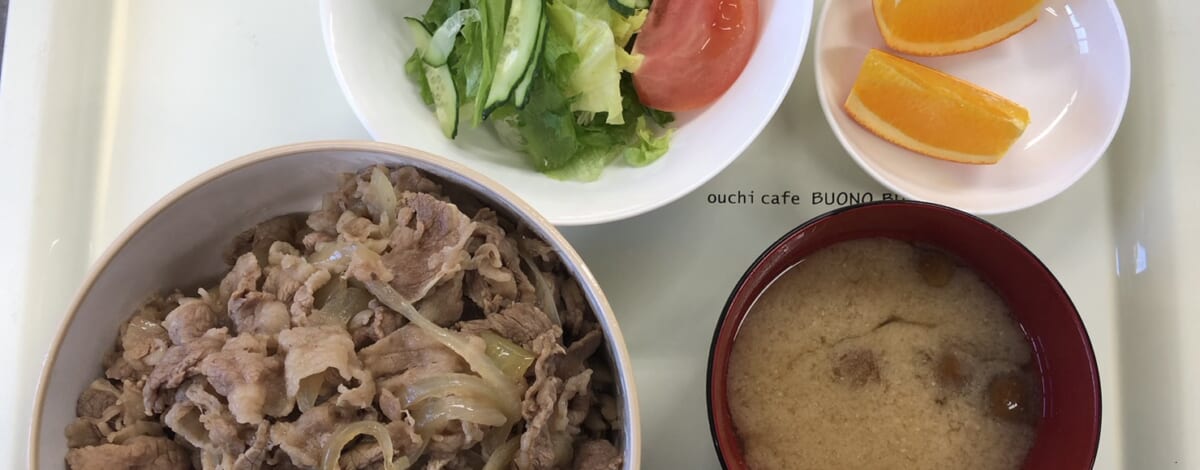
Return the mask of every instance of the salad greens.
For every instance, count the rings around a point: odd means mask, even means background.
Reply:
[[[634,37],[646,21],[647,8],[616,8],[611,0],[434,0],[423,18],[407,18],[418,46],[404,68],[427,104],[433,107],[447,137],[455,137],[460,119],[467,119],[474,128],[486,121],[491,124],[502,142],[524,153],[533,168],[555,178],[588,181],[597,179],[605,167],[619,159],[632,166],[647,166],[667,152],[671,131],[662,127],[673,121],[673,115],[643,106],[633,88],[631,74],[641,64],[641,57],[629,52]]]

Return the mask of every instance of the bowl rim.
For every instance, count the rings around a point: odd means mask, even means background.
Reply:
[[[1117,111],[1104,133],[1102,144],[1086,164],[1076,168],[1065,185],[1043,196],[1022,201],[1018,203],[998,204],[983,209],[969,208],[957,209],[975,215],[993,215],[1009,213],[1036,206],[1056,197],[1078,183],[1106,154],[1123,122],[1128,106],[1132,82],[1132,66],[1129,40],[1123,19],[1114,0],[1102,0],[1110,12],[1115,25],[1120,49],[1117,54],[1123,72],[1119,77],[1122,83]],[[867,163],[867,158],[854,149],[834,115],[835,109],[841,112],[841,108],[828,101],[825,91],[828,87],[823,77],[824,68],[818,55],[824,50],[826,19],[834,4],[843,2],[826,1],[817,19],[813,49],[814,73],[818,100],[827,123],[844,150],[859,167],[879,183],[910,200],[925,200],[900,187],[893,179],[887,178]]]
[[[31,419],[27,429],[28,444],[26,450],[27,469],[38,469],[41,444],[42,420],[51,373],[57,364],[59,354],[68,331],[75,323],[82,303],[91,293],[101,274],[114,258],[143,227],[181,199],[216,179],[251,165],[304,153],[321,152],[359,152],[383,154],[416,161],[441,170],[479,185],[516,209],[517,216],[525,218],[546,235],[566,264],[574,269],[585,293],[600,311],[594,312],[606,336],[606,343],[612,347],[613,365],[625,386],[623,403],[625,468],[640,469],[642,444],[640,409],[632,361],[615,313],[596,279],[582,258],[556,227],[525,201],[504,186],[482,174],[461,164],[418,149],[390,143],[348,140],[323,140],[282,145],[253,152],[223,163],[187,180],[147,208],[124,229],[89,267],[86,275],[76,291],[43,359],[41,372],[38,376]]]
[[[800,29],[795,33],[799,39],[798,46],[780,67],[771,68],[772,72],[785,71],[786,75],[780,93],[771,100],[765,108],[768,112],[756,118],[758,122],[751,126],[752,132],[749,139],[737,146],[737,150],[696,179],[680,186],[667,196],[640,205],[623,207],[615,210],[598,211],[595,215],[583,216],[572,215],[556,216],[552,222],[558,226],[589,226],[624,220],[645,214],[670,204],[690,194],[713,179],[740,158],[758,138],[778,113],[794,84],[806,53],[810,48],[811,34],[816,17],[816,0],[773,0],[782,3],[798,2],[800,10],[808,12],[808,21],[803,21]],[[333,5],[341,3],[335,0],[318,0],[318,7],[320,25],[325,52],[339,87],[355,116],[371,138],[379,141],[381,133],[363,108],[363,101],[353,90],[346,76],[340,55],[336,51],[332,14]],[[762,29],[758,41],[762,40]]]
[[[718,404],[714,391],[714,366],[717,360],[718,345],[723,337],[722,333],[731,317],[731,308],[735,300],[743,291],[750,276],[762,267],[765,261],[796,236],[818,224],[843,214],[865,208],[881,206],[914,206],[964,218],[996,233],[1002,241],[1006,241],[1023,251],[1047,274],[1070,308],[1071,314],[1066,317],[1081,334],[1092,387],[1091,399],[1094,403],[1095,431],[1091,437],[1091,458],[1083,468],[1090,468],[1094,465],[1098,452],[1102,430],[1103,414],[1102,387],[1094,348],[1089,334],[1076,306],[1058,279],[1044,262],[1016,238],[994,224],[971,213],[936,203],[912,200],[876,201],[835,208],[805,221],[789,230],[766,248],[749,265],[732,290],[717,320],[710,345],[706,373],[706,403],[711,439],[722,469],[737,469],[728,463],[720,437],[723,432],[734,433],[731,422],[724,428],[717,425]],[[727,398],[724,402],[724,411],[728,409]],[[748,306],[746,314],[753,305],[753,300]]]

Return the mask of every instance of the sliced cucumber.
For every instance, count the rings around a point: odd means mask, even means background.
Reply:
[[[458,35],[463,26],[469,22],[482,20],[478,9],[464,9],[456,12],[449,17],[442,24],[433,34],[423,58],[427,65],[440,66],[446,63],[453,49]]]
[[[547,18],[543,15],[540,22],[538,35],[532,59],[513,93],[513,103],[518,109],[523,108],[528,101],[529,97],[529,92],[535,75],[542,61],[541,57],[544,43],[547,25]]]
[[[624,16],[630,16],[636,13],[636,10],[649,8],[650,0],[609,0],[609,4],[612,9]]]
[[[431,41],[431,33],[426,25],[419,19],[412,17],[405,17],[404,19],[410,30],[410,33],[415,43],[416,51],[424,51],[428,49]]]
[[[499,50],[499,46],[504,30],[507,13],[507,7],[506,0],[479,0],[476,5],[480,9],[483,19],[479,38],[483,51],[483,65],[471,112],[471,120],[472,126],[478,126],[482,121],[487,97],[495,72],[495,65]]]
[[[510,99],[514,89],[520,81],[534,56],[534,50],[539,38],[540,26],[543,20],[543,0],[512,0],[501,44],[495,71],[482,114],[486,117],[490,112]]]
[[[448,65],[432,66],[427,63],[423,65],[425,77],[434,101],[435,113],[442,131],[447,137],[452,139],[456,137],[458,127],[459,97]],[[433,37],[424,23],[418,19],[409,17],[404,19],[410,29],[417,48],[417,53],[427,60]]]
[[[448,65],[434,66],[425,64],[424,69],[431,93],[434,99],[435,113],[441,129],[445,136],[451,139],[455,138],[458,130],[459,112],[460,105],[457,91]]]

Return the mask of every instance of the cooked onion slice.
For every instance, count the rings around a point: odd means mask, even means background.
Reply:
[[[300,380],[296,398],[297,404],[299,409],[302,413],[307,411],[313,407],[318,399],[324,380],[323,374],[314,374]]]
[[[428,399],[410,408],[415,422],[414,429],[420,434],[428,436],[442,429],[452,420],[457,420],[487,426],[499,426],[504,424],[509,420],[506,416],[495,408],[477,399],[455,396]]]
[[[547,315],[555,325],[563,325],[557,307],[553,287],[545,278],[540,270],[532,259],[526,255],[522,255],[521,258],[529,267],[529,273],[535,287],[537,296],[539,300],[539,306]]]
[[[520,442],[518,437],[514,437],[497,448],[488,458],[482,470],[503,470],[509,468],[513,461],[515,454],[519,447]]]
[[[517,403],[500,396],[497,390],[488,383],[479,377],[466,374],[452,373],[441,375],[435,375],[419,379],[405,386],[399,398],[403,407],[407,409],[417,403],[427,399],[451,396],[456,396],[480,400],[504,413],[509,418],[514,420],[520,417],[520,409]]]
[[[507,339],[490,331],[480,333],[485,342],[485,351],[489,358],[513,381],[519,381],[523,379],[527,370],[536,361],[536,355]]]
[[[388,176],[379,166],[372,169],[366,190],[362,198],[375,221],[379,226],[382,233],[391,234],[391,226],[394,220],[398,205],[398,198]]]
[[[400,296],[390,285],[380,281],[371,281],[366,283],[367,290],[386,306],[399,313],[444,345],[462,357],[472,369],[508,399],[518,403],[522,400],[522,391],[482,350],[472,347],[464,337],[457,333],[438,326],[427,319]]]
[[[409,460],[405,457],[393,460],[394,449],[391,437],[386,428],[383,424],[375,421],[359,421],[342,427],[329,438],[319,470],[340,470],[339,459],[344,447],[360,435],[367,435],[372,437],[379,443],[383,459],[383,470],[406,470],[410,465]]]

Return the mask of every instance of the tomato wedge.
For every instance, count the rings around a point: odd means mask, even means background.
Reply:
[[[754,49],[760,27],[758,0],[654,0],[646,22],[634,45],[634,52],[644,55],[644,62],[633,76],[635,88],[641,101],[648,106],[665,111],[685,111],[697,109],[713,102],[732,86],[745,67]]]

